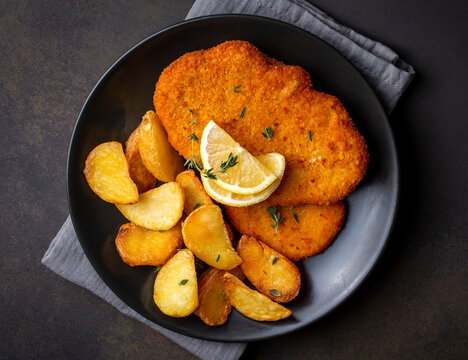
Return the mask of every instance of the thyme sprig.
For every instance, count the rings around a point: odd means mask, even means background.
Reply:
[[[238,160],[238,155],[234,156],[232,152],[229,155],[227,160],[223,162],[221,162],[219,172],[224,173],[230,168],[234,166],[238,163],[237,158]]]
[[[217,180],[217,178],[216,174],[219,173],[224,173],[230,168],[238,164],[238,155],[234,156],[232,152],[231,152],[228,157],[229,158],[225,161],[221,162],[219,169],[215,172],[213,168],[207,169],[204,170],[203,175],[204,176],[209,179]]]
[[[196,156],[192,156],[191,158],[187,159],[185,163],[184,162],[184,166],[187,166],[188,169],[197,169],[201,171],[203,170],[203,165],[200,159]]]
[[[213,174],[214,169],[212,168],[208,169],[205,169],[203,172],[203,176],[206,178],[210,179],[217,180],[217,178],[215,174],[214,172]]]
[[[188,137],[187,141],[191,141],[191,152],[192,156],[183,164],[189,169],[196,169],[204,173],[202,173],[204,177],[210,179],[217,180],[216,173],[224,173],[230,168],[234,166],[238,163],[238,155],[234,156],[234,154],[230,153],[226,161],[221,162],[219,169],[216,171],[212,168],[208,169],[204,169],[202,161],[199,157],[194,155],[194,143],[199,141],[199,139],[195,133],[195,125],[197,122],[193,115],[193,110],[189,109],[191,116],[191,120],[187,123],[190,124],[192,129],[192,133]],[[240,85],[239,86],[234,89],[237,89]]]
[[[197,169],[201,171],[203,170],[203,164],[199,157],[198,157],[192,154],[194,154],[194,143],[199,141],[199,138],[196,136],[195,131],[195,124],[198,122],[194,119],[193,112],[190,108],[189,111],[191,115],[191,120],[187,123],[190,124],[192,129],[192,132],[188,137],[187,141],[191,141],[191,151],[192,155],[189,159],[188,158],[184,164],[188,169]]]
[[[282,218],[279,210],[277,206],[272,206],[267,208],[267,212],[269,213],[270,218],[273,222],[273,225],[270,226],[273,228],[277,233],[279,224],[285,219],[283,218]]]
[[[195,135],[197,134],[193,133],[191,134],[190,134],[187,141],[194,141],[198,142],[199,140],[199,138]]]
[[[274,131],[270,128],[272,127],[267,127],[269,128],[265,128],[265,132],[262,132],[262,135],[269,140],[273,137]]]

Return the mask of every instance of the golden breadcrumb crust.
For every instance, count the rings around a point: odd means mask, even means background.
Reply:
[[[305,258],[321,253],[332,243],[344,223],[345,210],[342,202],[326,206],[304,205],[292,208],[288,207],[277,207],[284,220],[280,222],[277,231],[271,227],[273,223],[267,210],[273,204],[269,199],[261,203],[246,207],[235,207],[225,206],[226,212],[233,226],[242,234],[252,236],[261,241],[292,260],[297,260]],[[297,215],[299,223],[294,219],[292,212]]]
[[[280,186],[271,197],[274,203],[281,205],[329,204],[339,201],[352,192],[365,174],[368,161],[367,147],[363,138],[354,126],[350,117],[338,99],[333,96],[313,90],[309,74],[299,66],[288,66],[265,55],[250,43],[243,41],[228,41],[210,49],[187,53],[168,66],[162,73],[156,85],[154,104],[158,115],[167,131],[170,143],[186,159],[191,157],[191,144],[187,139],[191,132],[189,108],[196,118],[195,133],[200,138],[206,124],[212,119],[255,156],[272,152],[282,153],[286,160],[286,171]],[[271,140],[266,139],[262,134],[268,126],[275,132]],[[199,155],[198,143],[194,155]]]

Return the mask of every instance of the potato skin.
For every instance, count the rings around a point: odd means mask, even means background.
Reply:
[[[195,311],[199,304],[198,299],[198,286],[194,262],[194,257],[192,251],[185,249],[177,252],[169,261],[164,264],[157,275],[155,280],[153,298],[155,303],[164,314],[174,317],[184,317],[189,315]]]
[[[226,271],[211,267],[204,271],[198,280],[199,306],[195,312],[196,315],[200,317],[200,319],[208,325],[213,326],[223,325],[226,322],[231,311],[231,306],[224,292],[223,276]],[[243,281],[245,277],[240,267],[236,267],[228,272]]]
[[[140,127],[138,126],[132,133],[128,139],[126,144],[125,153],[126,158],[128,163],[130,176],[135,183],[137,184],[139,193],[143,193],[155,187],[156,182],[156,178],[149,171],[144,165],[140,155],[138,143],[139,143],[140,135],[139,136]]]
[[[290,310],[274,302],[264,295],[256,291],[249,288],[236,277],[230,273],[226,272],[223,277],[224,290],[227,297],[232,306],[245,316],[258,321],[276,321],[287,317],[292,314]]]
[[[241,238],[237,246],[237,251],[243,261],[241,268],[246,277],[260,292],[276,302],[282,303],[291,301],[298,295],[301,282],[301,276],[297,266],[284,256],[266,245],[252,237],[244,235]],[[276,290],[282,295],[278,296],[273,296],[270,292],[271,288]]]
[[[181,229],[181,223],[179,222],[171,229],[163,232],[146,229],[133,223],[127,223],[122,225],[115,240],[116,247],[123,261],[130,266],[138,266],[143,265],[158,266],[162,265],[176,253],[177,249],[181,248],[183,244]]]
[[[198,288],[199,306],[195,312],[196,315],[206,324],[210,326],[217,326],[225,324],[231,311],[231,305],[227,299],[224,292],[223,276],[226,271],[210,267],[202,274],[198,280]]]
[[[183,160],[171,146],[167,138],[167,134],[159,119],[154,111],[148,111],[143,117],[140,127],[140,133],[139,150],[144,165],[152,174],[156,178],[164,182],[169,182],[174,181],[177,174],[183,170],[184,164]]]
[[[184,191],[185,195],[184,212],[188,215],[197,207],[203,205],[208,205],[213,203],[210,197],[206,192],[200,180],[192,169],[188,169],[178,174],[176,178],[176,182],[180,184]]]
[[[122,145],[118,142],[113,141],[103,143],[95,147],[90,153],[85,161],[84,174],[89,185],[95,194],[105,201],[116,204],[129,204],[136,203],[139,199],[137,187],[130,177],[128,165],[123,150]]]

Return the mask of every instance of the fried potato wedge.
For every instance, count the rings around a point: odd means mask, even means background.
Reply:
[[[184,191],[185,197],[184,212],[188,215],[195,209],[202,205],[214,204],[213,203],[210,197],[206,192],[200,180],[196,175],[194,171],[190,169],[182,172],[176,176],[176,182],[180,184]]]
[[[296,265],[284,256],[263,243],[252,237],[244,235],[240,240],[237,246],[237,251],[243,261],[241,265],[242,271],[250,282],[262,293],[276,302],[284,303],[290,301],[296,297],[299,292],[301,281],[300,273]]]
[[[209,265],[216,268],[226,270],[232,269],[241,264],[242,260],[236,252],[231,243],[221,210],[218,205],[203,205],[190,213],[190,214],[185,220],[182,226],[182,232],[185,245],[200,259]]]
[[[110,203],[123,204],[129,204],[136,203],[139,199],[137,187],[130,177],[128,165],[121,144],[114,141],[101,143],[91,151],[87,158],[85,163],[84,174],[89,185],[93,191],[102,199]]]
[[[183,213],[184,195],[183,191],[179,184],[175,182],[170,182],[141,194],[138,203],[128,205],[116,204],[117,207],[128,220],[147,229],[154,230],[169,230],[179,221]]]
[[[156,231],[146,229],[133,223],[123,224],[120,228],[117,236],[115,240],[116,247],[123,261],[130,266],[137,266],[144,265],[157,266],[162,265],[170,258],[174,255],[177,250],[183,246],[181,230],[181,223],[179,222],[172,229],[165,231]]]
[[[168,140],[166,132],[159,119],[154,111],[148,111],[143,117],[140,127],[139,151],[144,165],[153,175],[153,176],[161,181],[166,182],[174,181],[177,174],[183,171],[184,165],[183,158],[179,156],[177,152],[173,149]]]
[[[245,316],[254,320],[261,321],[275,321],[283,319],[290,316],[292,314],[290,310],[274,302],[264,295],[256,291],[249,288],[236,277],[231,274],[226,272],[223,277],[224,288],[225,294],[232,306]]]
[[[155,280],[154,287],[154,293],[153,298],[155,303],[164,314],[174,317],[184,317],[189,315],[195,311],[199,304],[198,299],[198,288],[194,262],[194,257],[192,251],[185,249],[178,252],[167,262],[161,268]]]
[[[226,271],[210,267],[201,275],[198,282],[199,306],[195,312],[196,315],[199,316],[202,321],[211,326],[216,326],[225,324],[231,311],[231,305],[227,299],[224,291],[223,276]],[[240,267],[236,267],[228,272],[242,280],[243,281],[245,277]]]
[[[156,179],[146,167],[145,167],[141,158],[138,145],[140,137],[139,133],[140,127],[137,127],[130,136],[126,143],[125,154],[128,164],[130,176],[137,185],[139,193],[143,193],[155,187]]]
[[[199,306],[195,312],[205,324],[212,326],[217,326],[225,324],[231,311],[231,305],[225,295],[223,281],[224,270],[217,269],[211,267],[204,272],[200,277],[198,281],[198,290]]]

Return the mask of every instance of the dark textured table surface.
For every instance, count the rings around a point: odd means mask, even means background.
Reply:
[[[0,166],[3,178],[1,183],[0,300],[0,359],[194,359],[192,355],[144,325],[119,313],[111,306],[87,291],[64,280],[40,265],[40,259],[67,215],[65,172],[68,145],[76,117],[89,92],[105,71],[122,53],[145,37],[166,26],[183,20],[193,0],[161,1],[114,1],[28,1],[0,2],[0,75],[1,143]],[[391,47],[416,68],[417,77],[392,115],[391,120],[401,159],[402,188],[400,208],[394,231],[384,255],[367,281],[349,300],[332,314],[301,331],[275,339],[249,345],[242,359],[396,359],[460,359],[468,357],[468,303],[467,240],[468,231],[467,196],[468,123],[466,110],[468,69],[468,6],[462,1],[407,1],[381,0],[353,2],[342,0],[313,0],[317,5],[345,24]]]

